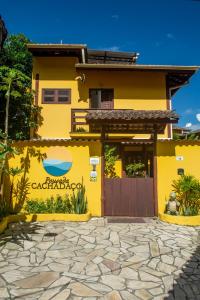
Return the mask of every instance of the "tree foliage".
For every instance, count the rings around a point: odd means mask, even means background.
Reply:
[[[29,77],[29,83],[31,87],[32,62],[32,54],[28,51],[27,46],[27,44],[31,42],[30,41],[25,35],[21,34],[16,34],[18,35],[9,35],[6,40],[2,49],[0,57],[0,65],[4,65],[18,70],[25,74],[25,75]]]
[[[8,132],[5,133],[9,137],[13,139],[24,139],[29,138],[30,130],[31,127],[36,127],[37,125],[35,121],[38,108],[34,106],[33,101],[33,94],[30,88],[30,78],[20,71],[16,69],[5,66],[0,66],[0,94],[1,102],[0,100],[1,112],[1,123],[0,125],[3,132],[7,131],[6,122],[8,126]],[[9,101],[8,116],[6,111],[8,95],[9,93]]]
[[[12,87],[9,104],[8,136],[13,139],[29,139],[30,135],[30,129],[37,127],[37,120],[36,115],[39,113],[40,109],[34,105],[33,98],[33,93],[31,90],[32,57],[32,55],[28,52],[27,45],[30,42],[22,33],[17,35],[11,35],[7,38],[5,43],[3,49],[0,54],[0,65],[1,63],[0,72],[0,130],[5,131],[6,98],[6,80],[8,84],[9,77],[16,76],[21,77],[21,84],[19,84],[19,80],[14,83]]]
[[[108,145],[105,145],[104,149],[105,159],[105,168],[104,172],[106,177],[109,178],[116,178],[117,176],[115,166],[116,161],[119,159],[119,155],[117,153],[117,147]]]

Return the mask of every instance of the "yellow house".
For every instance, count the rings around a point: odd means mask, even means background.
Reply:
[[[163,144],[159,147],[158,140],[169,143],[172,138],[172,124],[178,122],[179,117],[173,109],[171,98],[184,84],[186,84],[199,67],[193,66],[142,65],[137,63],[138,53],[117,52],[93,50],[88,49],[86,45],[78,44],[29,44],[28,49],[33,55],[33,88],[35,92],[35,104],[42,108],[38,121],[39,127],[37,131],[32,133],[32,141],[19,144],[27,154],[33,153],[29,148],[39,149],[47,154],[47,161],[38,162],[36,155],[32,155],[29,177],[31,184],[31,196],[37,198],[44,198],[54,194],[65,194],[66,189],[52,188],[51,183],[66,181],[76,187],[83,177],[88,199],[88,209],[94,216],[121,216],[146,217],[156,216],[159,211],[163,210],[166,193],[160,190],[163,186],[163,181],[159,184],[158,174],[164,176],[159,168],[160,161],[158,156],[163,148]],[[57,164],[59,160],[66,163],[66,169],[52,173],[52,164]],[[109,166],[109,154],[114,161]],[[167,186],[167,192],[171,189]]]

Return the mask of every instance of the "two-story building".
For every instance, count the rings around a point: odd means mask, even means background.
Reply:
[[[157,140],[172,140],[172,124],[177,123],[179,118],[173,107],[171,98],[180,88],[186,84],[198,68],[194,66],[141,65],[137,63],[138,53],[133,53],[90,50],[83,44],[29,44],[28,48],[33,55],[33,88],[35,92],[35,104],[42,107],[41,114],[38,118],[39,129],[32,133],[32,140],[49,143],[53,152],[50,158],[56,158],[60,148],[71,149],[68,158],[74,164],[65,177],[73,175],[73,180],[78,176],[83,176],[88,192],[89,209],[93,215],[118,216],[157,216],[158,210],[160,193],[158,189]],[[115,158],[113,175],[105,171],[108,155],[105,151],[106,147],[113,150]],[[52,190],[44,190],[35,196],[42,198],[44,192],[46,197],[51,194]],[[43,175],[37,168],[38,179]],[[85,144],[89,149],[86,155]],[[57,173],[57,179],[63,173]],[[77,146],[75,151],[71,145]]]

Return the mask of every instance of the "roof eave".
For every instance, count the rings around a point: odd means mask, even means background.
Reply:
[[[87,48],[87,45],[85,44],[27,44],[27,47],[29,50],[34,49],[80,49]]]
[[[78,63],[75,65],[77,69],[119,69],[138,70],[143,70],[162,71],[189,71],[194,72],[200,69],[200,66],[187,66],[167,65],[143,65],[135,64],[131,65],[123,64],[86,64]]]

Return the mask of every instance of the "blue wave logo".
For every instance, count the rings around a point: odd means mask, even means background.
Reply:
[[[62,176],[66,174],[71,168],[72,166],[72,162],[65,162],[60,160],[54,159],[46,159],[44,160],[43,161],[43,166],[46,172],[50,174],[50,175],[57,176]]]
[[[46,154],[47,158],[43,160],[43,166],[46,172],[51,175],[54,176],[62,176],[66,174],[71,169],[72,165],[72,157],[70,152],[64,147],[60,147],[56,146],[57,147],[51,147],[47,150]]]

